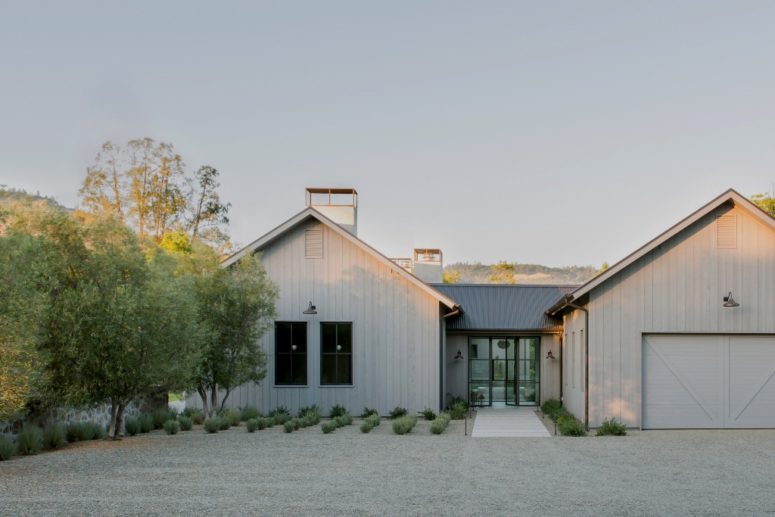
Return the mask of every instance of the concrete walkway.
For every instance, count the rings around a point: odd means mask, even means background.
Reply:
[[[471,436],[476,437],[551,437],[550,433],[536,415],[534,408],[526,407],[505,407],[501,408],[484,408],[478,409]]]

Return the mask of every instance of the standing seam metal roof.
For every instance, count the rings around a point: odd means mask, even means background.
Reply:
[[[432,284],[434,288],[455,300],[462,307],[463,315],[447,319],[447,330],[552,330],[560,326],[559,321],[546,316],[545,311],[565,295],[575,290],[578,286],[570,285],[511,285],[489,284]]]

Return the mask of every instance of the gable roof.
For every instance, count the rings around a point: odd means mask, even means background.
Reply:
[[[546,307],[561,296],[574,290],[578,286],[546,285],[459,284],[433,284],[437,289],[458,301],[465,311],[459,317],[447,319],[447,330],[550,331],[559,327],[561,323],[550,318],[545,312]]]
[[[718,208],[726,204],[730,204],[745,209],[758,219],[775,230],[775,219],[751,201],[736,191],[730,188],[674,225],[664,232],[618,262],[579,287],[571,293],[566,295],[545,312],[553,317],[567,307],[569,303],[582,297],[664,243],[670,240]]]
[[[325,225],[340,236],[376,259],[420,289],[435,298],[441,303],[452,310],[456,310],[460,307],[453,299],[421,280],[417,277],[396,264],[387,257],[318,211],[310,207],[303,210],[224,260],[221,265],[225,267],[231,266],[247,255],[262,249],[303,222],[312,218]]]

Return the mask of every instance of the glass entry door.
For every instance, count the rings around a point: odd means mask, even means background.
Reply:
[[[539,369],[540,338],[536,337],[524,338],[497,337],[493,338],[469,338],[469,404],[480,406],[490,406],[494,403],[512,405],[537,405],[539,398]]]

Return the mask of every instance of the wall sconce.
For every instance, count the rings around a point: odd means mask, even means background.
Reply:
[[[553,354],[551,350],[552,349],[550,349],[547,354],[546,359],[555,360],[556,358]]]
[[[316,306],[312,304],[311,300],[307,309],[303,311],[303,314],[308,315],[312,315],[317,314]]]
[[[454,357],[455,360],[461,360],[464,358],[460,349],[459,349]]]
[[[723,307],[726,308],[733,308],[738,307],[741,305],[737,302],[736,302],[732,296],[732,292],[730,291],[728,295],[724,297],[723,298]]]

